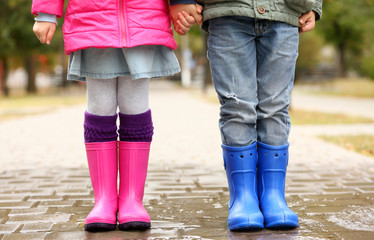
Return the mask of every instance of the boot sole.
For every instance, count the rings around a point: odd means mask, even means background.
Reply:
[[[118,225],[119,230],[126,231],[144,231],[151,228],[151,223],[138,221],[133,221],[135,222],[131,222],[123,223]]]
[[[289,230],[293,229],[298,228],[298,223],[292,222],[284,223],[286,222],[281,222],[277,223],[267,224],[266,223],[265,228],[273,230]]]
[[[263,229],[264,227],[263,225],[259,224],[235,224],[237,225],[229,226],[230,231],[259,231]]]
[[[99,232],[112,231],[116,229],[116,224],[100,223],[88,223],[90,224],[85,224],[84,227],[85,230],[91,232]]]

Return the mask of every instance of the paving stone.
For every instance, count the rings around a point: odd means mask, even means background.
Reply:
[[[91,188],[90,190],[87,186],[86,188],[67,189],[62,189],[57,192],[56,195],[60,195],[67,196],[72,195],[70,196],[79,195],[77,196],[87,195],[91,194]]]
[[[5,194],[26,194],[29,196],[40,195],[44,194],[51,195],[55,193],[55,190],[51,189],[24,189],[23,187],[21,188],[18,186],[14,186],[12,190],[7,190],[2,192]]]
[[[10,211],[11,210],[5,209],[0,209],[0,217],[4,217],[8,215]]]
[[[29,201],[46,201],[51,200],[62,201],[63,199],[63,197],[62,196],[52,195],[49,195],[45,196],[30,196]]]
[[[46,232],[50,231],[53,225],[53,223],[47,222],[46,223],[42,222],[36,222],[38,223],[32,222],[34,223],[25,223],[20,231],[22,233],[40,232]]]
[[[63,232],[56,234],[52,234],[45,239],[65,239],[64,236],[73,237],[67,239],[88,239],[93,240],[112,239],[116,240],[125,239],[151,239],[151,231],[137,232],[132,232],[114,231],[103,233],[93,233],[81,231],[76,231],[78,232]],[[153,237],[152,235],[152,239],[158,239]]]
[[[48,222],[46,223],[53,222],[51,223],[58,222],[68,222],[71,217],[71,214],[60,213],[56,213],[54,214],[37,214],[22,216],[23,215],[18,215],[10,216],[8,221],[6,222],[10,223],[19,222],[24,223],[43,222]]]
[[[337,238],[342,239],[346,239],[363,240],[374,239],[374,232],[360,231],[345,231],[341,232],[336,232]]]
[[[366,186],[364,187],[360,186],[356,189],[359,191],[363,193],[374,193],[374,186]]]
[[[78,214],[82,213],[86,215],[92,209],[93,205],[89,206],[85,206],[73,207],[57,207],[49,208],[49,209],[48,213],[71,213]]]
[[[21,226],[19,225],[21,224],[0,224],[0,234],[8,234],[12,233]]]
[[[53,184],[49,183],[47,184],[40,184],[36,187],[39,188],[55,189],[66,189],[68,186],[68,184]]]
[[[0,209],[7,209],[24,208],[30,208],[33,204],[33,202],[28,202],[24,201],[22,202],[0,202]]]
[[[346,186],[361,187],[368,187],[373,186],[373,182],[371,181],[366,182],[360,181],[353,182],[351,181],[349,182],[344,182],[343,184]]]
[[[52,240],[59,239],[92,239],[87,237],[88,234],[84,231],[75,231],[73,232],[57,232],[49,233],[44,239]],[[111,239],[111,234],[110,232],[105,234],[105,239]],[[103,234],[102,236],[104,236]]]
[[[36,207],[34,208],[15,209],[12,209],[8,215],[9,216],[20,215],[24,216],[25,215],[39,214],[43,214],[47,212],[48,208],[46,207]]]
[[[314,207],[306,207],[305,209],[305,213],[306,211],[308,215],[325,214],[334,214],[339,212],[343,210],[344,210],[345,206],[318,206]]]
[[[77,206],[90,206],[92,207],[94,203],[94,199],[92,196],[91,200],[84,200],[76,201]]]
[[[1,202],[11,202],[9,201],[18,202],[22,201],[26,198],[25,197],[24,195],[17,195],[19,196],[15,195],[16,196],[11,195],[5,196],[7,195],[1,195],[0,203]]]
[[[40,204],[40,206],[54,207],[65,206],[74,206],[72,205],[76,202],[73,200],[63,200],[59,201],[42,201]]]
[[[327,187],[323,189],[323,192],[328,193],[335,193],[335,192],[340,194],[345,193],[353,193],[358,191],[354,188],[342,187],[335,187],[327,188]]]
[[[79,223],[80,222],[75,222],[69,221],[71,222],[59,222],[54,224],[51,230],[53,232],[57,232],[78,231],[82,231],[83,229],[83,222]]]
[[[16,233],[8,235],[5,235],[3,238],[3,240],[38,240],[45,239],[45,236],[48,234],[44,232],[39,232],[37,233]]]

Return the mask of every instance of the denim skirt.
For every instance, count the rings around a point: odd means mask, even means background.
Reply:
[[[121,76],[130,76],[134,79],[163,77],[173,75],[180,72],[180,67],[177,59],[173,51],[167,47],[158,45],[148,45],[146,46],[139,46],[131,48],[105,48],[107,49],[91,48],[76,51],[70,54],[68,66],[68,80],[86,81],[86,77],[98,79],[108,79]]]

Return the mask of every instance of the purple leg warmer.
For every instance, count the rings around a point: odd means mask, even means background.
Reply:
[[[86,111],[85,113],[84,128],[84,138],[86,143],[93,142],[104,142],[117,141],[117,126],[116,124],[117,114],[113,116],[100,116],[91,114]]]
[[[119,113],[120,124],[119,131],[120,141],[135,142],[151,142],[153,133],[153,126],[151,114],[151,110],[149,110],[141,114],[134,115],[130,115]]]

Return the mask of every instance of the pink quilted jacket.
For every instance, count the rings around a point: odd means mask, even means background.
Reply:
[[[66,55],[74,51],[91,47],[101,48],[114,47],[112,48],[132,47],[142,45],[163,45],[173,49],[178,48],[174,39],[169,16],[169,5],[167,0],[69,0],[68,7],[65,16],[63,28]],[[64,0],[33,0],[32,7],[32,12],[35,16],[39,12],[54,14],[58,17],[63,17],[63,12]]]

